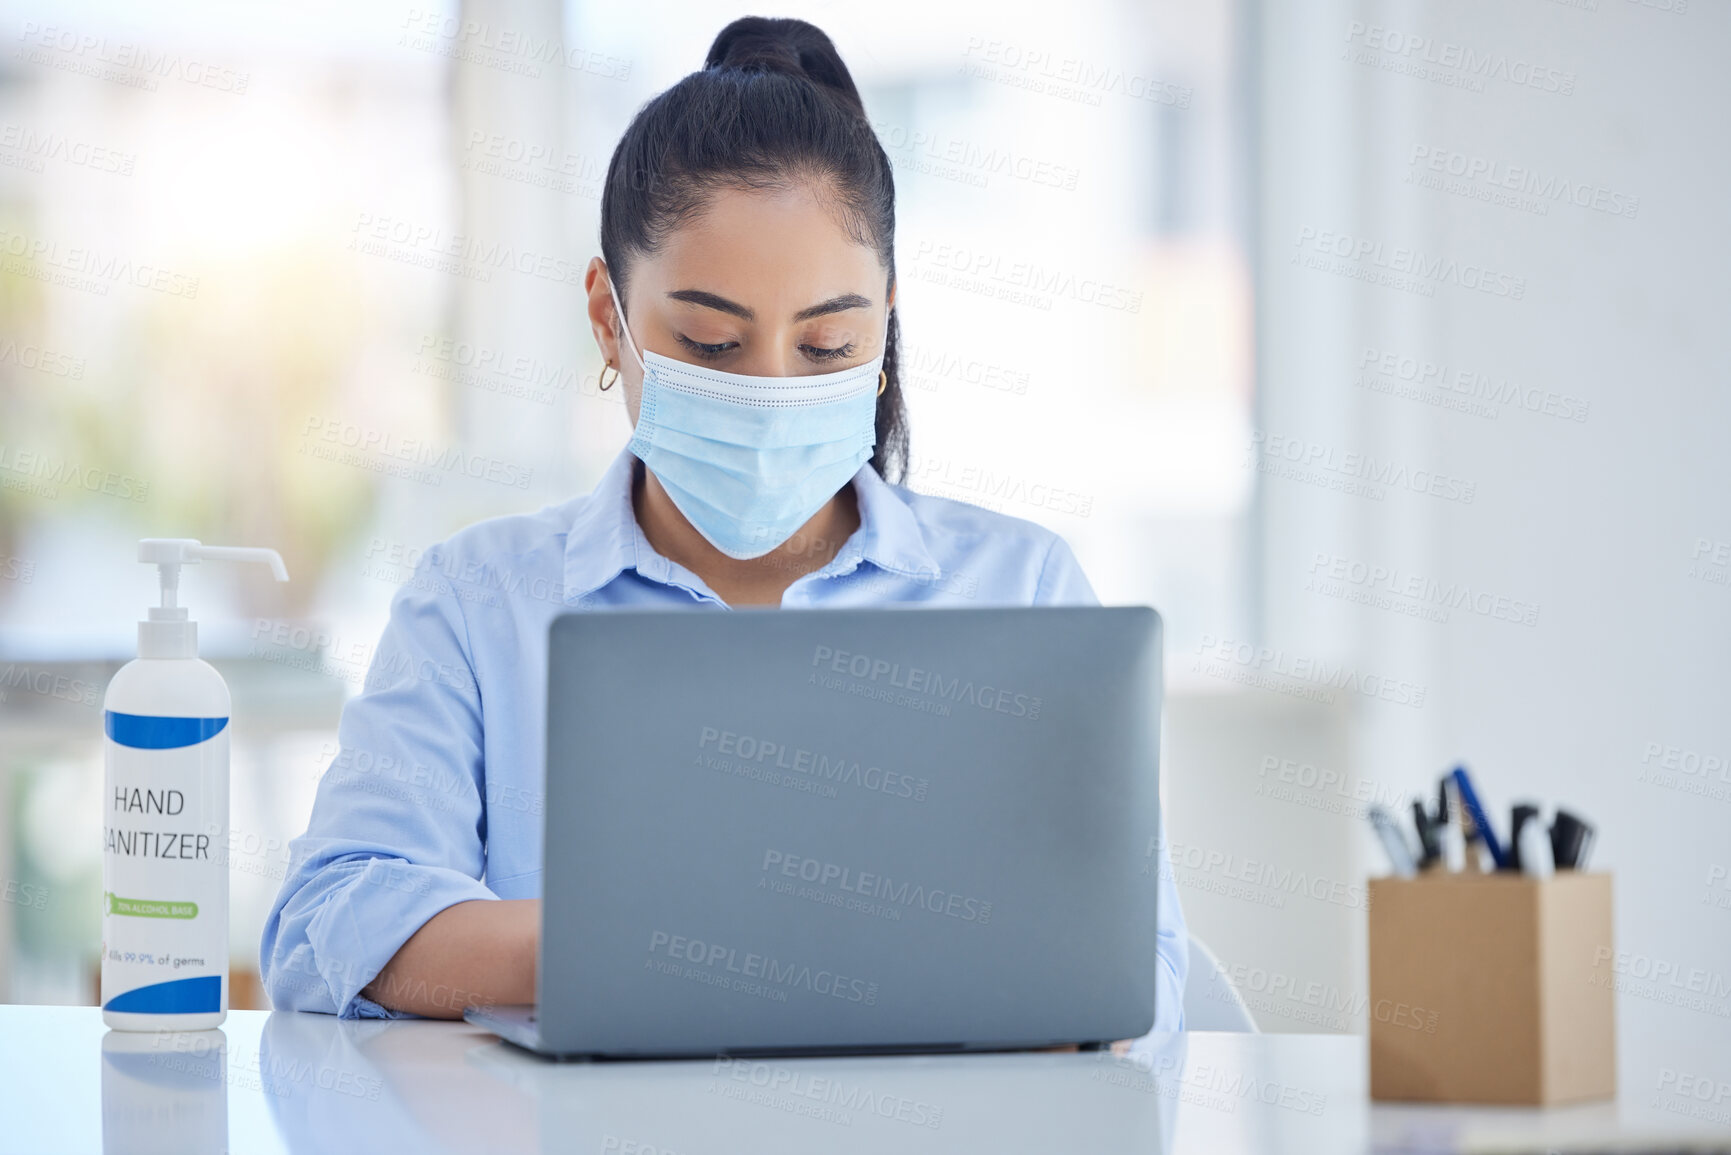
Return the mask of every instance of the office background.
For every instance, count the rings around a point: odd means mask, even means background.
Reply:
[[[1043,522],[1070,540],[1105,601],[1153,603],[1169,622],[1165,783],[1171,851],[1192,929],[1213,945],[1266,1030],[1365,1031],[1364,878],[1380,868],[1362,808],[1403,804],[1457,759],[1472,767],[1497,811],[1523,796],[1570,806],[1599,824],[1595,864],[1616,874],[1621,1082],[1646,1091],[1663,1067],[1731,1081],[1731,844],[1731,575],[1725,277],[1729,13],[1687,0],[1523,0],[1456,4],[1150,0],[1070,6],[790,5],[837,40],[898,171],[900,298],[913,433],[912,486]],[[532,509],[589,487],[629,434],[617,392],[601,394],[578,281],[595,249],[599,180],[622,126],[640,103],[694,67],[734,9],[698,3],[437,5],[225,5],[6,4],[0,23],[0,953],[0,997],[17,1002],[92,1002],[99,923],[100,696],[155,588],[132,543],[153,535],[279,548],[294,581],[204,569],[185,583],[205,650],[235,688],[233,944],[240,1007],[262,920],[396,588],[424,546],[482,516]],[[379,788],[435,804],[424,783],[380,776]]]

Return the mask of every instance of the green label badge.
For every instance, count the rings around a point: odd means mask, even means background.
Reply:
[[[198,908],[196,903],[131,899],[117,896],[110,892],[104,892],[108,907],[107,914],[114,915],[155,918],[192,919],[197,917]]]

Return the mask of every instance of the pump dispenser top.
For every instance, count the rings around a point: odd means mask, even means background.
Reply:
[[[159,567],[161,604],[148,610],[148,619],[138,622],[138,657],[143,658],[196,658],[198,653],[196,622],[189,620],[186,608],[177,604],[180,566],[205,561],[256,561],[269,564],[277,581],[289,581],[285,565],[276,550],[265,548],[202,545],[197,539],[142,539],[139,544],[138,561]]]

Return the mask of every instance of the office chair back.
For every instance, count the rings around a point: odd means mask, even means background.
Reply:
[[[1189,936],[1189,967],[1184,996],[1184,1026],[1186,1030],[1205,1031],[1258,1032],[1251,1012],[1218,959],[1195,934]]]

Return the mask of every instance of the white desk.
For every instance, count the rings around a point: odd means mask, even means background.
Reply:
[[[0,1150],[38,1153],[219,1151],[226,1142],[235,1152],[616,1152],[620,1155],[714,1155],[725,1152],[1229,1152],[1423,1152],[1471,1149],[1487,1135],[1522,1136],[1536,1145],[1690,1126],[1633,1100],[1547,1111],[1368,1105],[1364,1039],[1350,1036],[1193,1034],[1162,1036],[1140,1055],[1022,1053],[967,1056],[585,1064],[554,1064],[529,1056],[464,1023],[339,1021],[320,1015],[234,1011],[218,1035],[109,1035],[95,1008],[2,1006],[0,1010]]]

